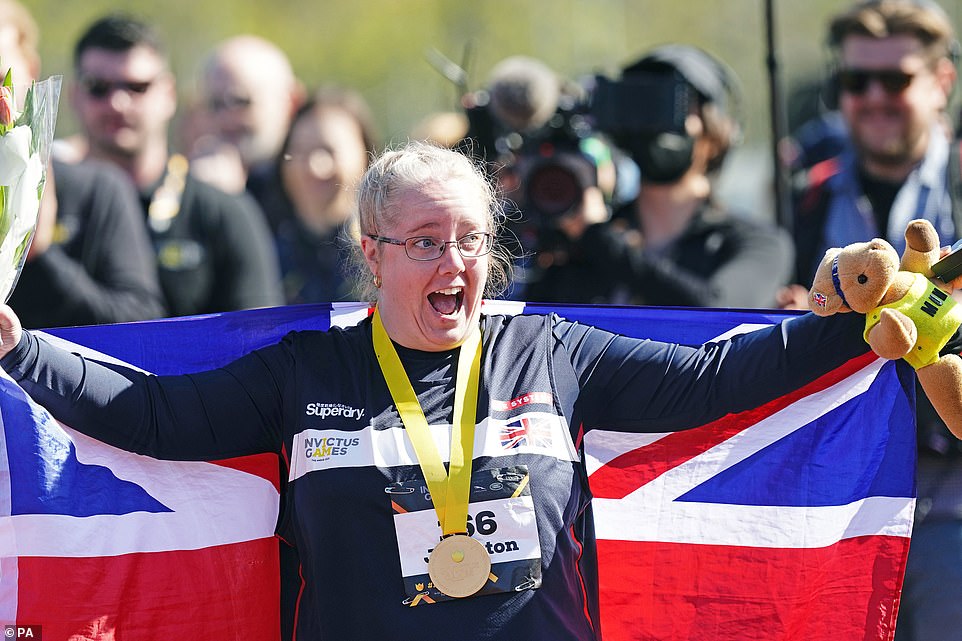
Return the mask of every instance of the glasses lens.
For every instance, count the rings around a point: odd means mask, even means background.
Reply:
[[[913,79],[913,75],[900,71],[894,71],[887,71],[879,72],[877,76],[884,89],[891,94],[900,93],[906,89],[911,83]]]
[[[838,73],[839,86],[843,91],[854,94],[860,94],[864,93],[868,86],[869,78],[869,74],[861,71],[847,70],[843,70]]]
[[[405,250],[409,258],[420,261],[427,261],[436,259],[442,254],[444,245],[439,240],[429,237],[413,237],[405,240]]]
[[[237,95],[224,95],[220,96],[211,96],[208,101],[208,106],[210,110],[216,112],[220,111],[243,110],[250,108],[253,102],[251,98]]]
[[[491,235],[484,233],[474,233],[463,236],[458,242],[459,249],[464,256],[475,257],[486,254],[490,249]]]
[[[912,82],[914,75],[898,70],[880,70],[876,71],[858,70],[843,70],[838,73],[839,86],[842,90],[851,94],[860,95],[866,92],[872,80],[877,80],[886,92],[893,95],[903,92]]]
[[[111,83],[101,79],[88,77],[83,79],[82,83],[85,90],[91,97],[98,98],[102,98],[108,95],[111,89]]]
[[[129,81],[127,82],[118,82],[117,84],[119,88],[123,88],[130,93],[137,94],[143,94],[147,92],[153,82],[148,81],[142,82],[137,82]]]

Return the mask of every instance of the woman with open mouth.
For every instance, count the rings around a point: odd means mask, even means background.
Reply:
[[[422,142],[384,152],[365,172],[357,196],[358,267],[374,304],[373,314],[353,328],[290,333],[277,344],[253,352],[220,369],[183,376],[155,376],[69,354],[22,329],[10,307],[0,307],[0,365],[59,420],[115,446],[159,458],[203,460],[274,451],[288,461],[286,508],[277,532],[298,549],[303,583],[297,612],[296,639],[579,640],[599,638],[595,545],[583,445],[585,431],[664,432],[686,429],[773,399],[866,352],[860,315],[802,316],[772,327],[696,348],[629,338],[550,315],[483,315],[482,297],[495,295],[507,284],[509,259],[497,244],[502,209],[487,177],[462,154]]]

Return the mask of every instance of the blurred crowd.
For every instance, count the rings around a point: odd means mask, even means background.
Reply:
[[[817,110],[780,143],[782,168],[792,179],[790,225],[777,226],[775,212],[731,210],[717,196],[717,178],[741,139],[740,82],[722,58],[687,43],[664,44],[643,52],[612,77],[563,78],[538,59],[508,56],[491,70],[484,89],[465,93],[458,112],[426,114],[409,135],[462,151],[485,165],[505,200],[504,239],[516,260],[507,298],[534,302],[807,309],[807,287],[826,248],[882,236],[902,251],[904,226],[913,218],[929,219],[949,246],[962,235],[962,173],[956,115],[949,108],[957,77],[958,47],[950,20],[939,6],[927,0],[871,0],[844,7],[826,26],[830,70],[815,91]],[[280,305],[356,299],[350,223],[354,185],[383,144],[365,98],[354,87],[304,87],[281,47],[255,35],[241,34],[213,45],[205,58],[190,101],[179,105],[175,79],[161,32],[133,15],[106,15],[87,26],[73,48],[73,68],[66,73],[62,108],[73,110],[80,132],[55,144],[35,237],[11,304],[28,328],[107,323]],[[962,638],[962,451],[919,395],[919,510],[897,633],[898,641]],[[16,0],[0,0],[0,61],[23,81],[41,78],[37,24]]]

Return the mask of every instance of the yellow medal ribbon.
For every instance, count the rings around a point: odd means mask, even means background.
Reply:
[[[394,346],[386,332],[380,317],[379,310],[375,308],[372,326],[374,350],[391,395],[413,447],[427,484],[443,535],[467,533],[467,512],[469,499],[481,355],[481,331],[476,327],[462,344],[459,356],[455,386],[454,412],[451,439],[449,473],[445,468],[422,409]]]

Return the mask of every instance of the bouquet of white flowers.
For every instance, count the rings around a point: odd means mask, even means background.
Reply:
[[[62,77],[55,76],[29,86],[26,91],[22,110],[18,110],[12,77],[12,70],[8,70],[0,88],[0,298],[3,302],[8,300],[20,275],[37,223],[40,200],[45,182],[47,163],[54,134]]]

